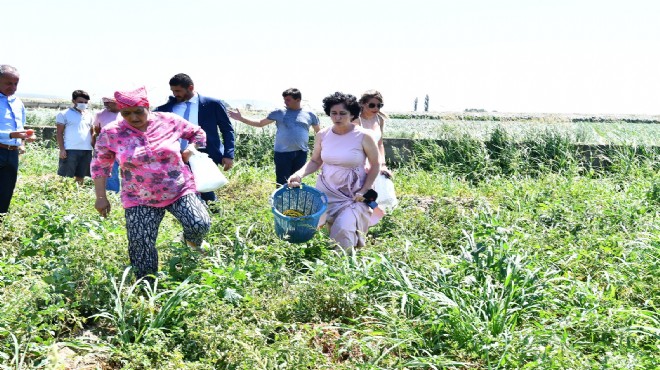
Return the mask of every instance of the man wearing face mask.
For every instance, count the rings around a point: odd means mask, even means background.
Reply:
[[[85,176],[90,176],[90,165],[92,157],[92,144],[93,124],[94,116],[87,109],[87,105],[90,98],[88,93],[82,90],[75,90],[72,94],[72,100],[73,106],[65,111],[61,112],[56,116],[57,132],[57,142],[60,150],[59,157],[58,175],[65,177],[75,177],[76,182],[81,185]]]

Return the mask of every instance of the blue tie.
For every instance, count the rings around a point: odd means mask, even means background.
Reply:
[[[191,103],[192,102],[189,101],[185,102],[186,106],[186,108],[183,117],[185,120],[189,120],[190,110]]]
[[[190,110],[191,103],[192,102],[188,101],[186,103],[185,101],[186,107],[183,117],[185,120],[189,120]],[[184,139],[180,139],[181,152],[182,151],[186,149],[188,145],[188,141]]]

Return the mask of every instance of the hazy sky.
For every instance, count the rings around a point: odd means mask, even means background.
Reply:
[[[255,100],[265,108],[281,106],[281,92],[288,87],[298,87],[309,105],[318,110],[322,97],[337,90],[358,95],[368,89],[377,89],[385,96],[385,111],[411,111],[415,97],[419,97],[419,109],[423,109],[424,95],[429,94],[431,111],[458,111],[469,108],[516,112],[660,114],[660,0],[620,0],[427,0],[336,0],[332,1],[298,0],[241,0],[229,2],[218,0],[116,0],[112,1],[24,0],[2,2],[2,22],[4,37],[0,63],[14,65],[22,73],[18,94],[44,94],[68,98],[74,89],[86,89],[97,99],[116,90],[147,86],[152,104],[164,103],[169,93],[168,79],[179,71],[191,75],[199,92],[241,105],[246,100]]]

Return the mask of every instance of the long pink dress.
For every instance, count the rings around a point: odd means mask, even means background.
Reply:
[[[328,197],[327,222],[331,224],[330,237],[346,250],[356,246],[360,247],[365,245],[365,236],[368,230],[371,210],[364,202],[354,202],[353,197],[362,187],[366,178],[365,165],[366,155],[362,146],[363,137],[367,134],[363,128],[356,127],[350,132],[340,135],[332,133],[332,126],[320,131],[322,168],[316,184],[317,189],[325,193]]]

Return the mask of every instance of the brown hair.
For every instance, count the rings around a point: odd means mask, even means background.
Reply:
[[[366,104],[370,99],[374,98],[378,99],[381,103],[385,103],[384,102],[382,95],[379,91],[372,89],[364,92],[359,100],[360,105],[361,104]],[[389,118],[386,114],[379,111],[378,114],[382,120]]]

